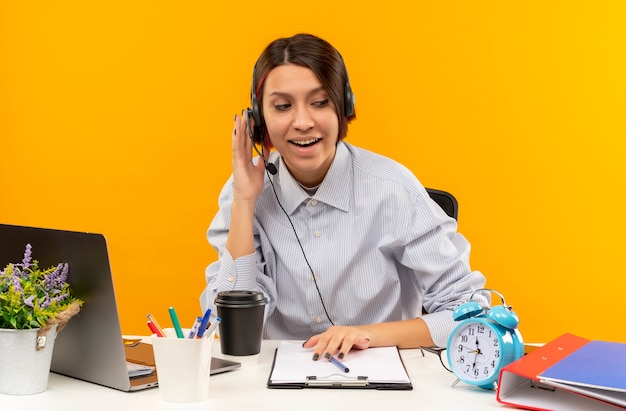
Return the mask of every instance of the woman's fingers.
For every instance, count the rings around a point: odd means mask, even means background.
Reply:
[[[370,341],[369,336],[365,335],[362,331],[355,327],[333,326],[323,333],[315,335],[302,344],[304,348],[310,348],[315,347],[313,354],[313,359],[316,360],[324,358],[329,359],[332,355],[340,359],[348,355],[349,351],[353,349],[364,349],[369,347]]]

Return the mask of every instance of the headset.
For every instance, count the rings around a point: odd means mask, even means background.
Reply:
[[[253,131],[249,126],[248,129],[254,144],[263,144],[263,132],[265,128],[265,122],[258,102],[257,91],[254,87],[254,81],[258,60],[254,66],[252,75],[251,88],[251,112],[255,125]],[[346,81],[344,87],[344,116],[348,118],[354,115],[355,98],[351,88],[349,78],[342,55],[337,51],[342,64],[346,72]]]
[[[257,148],[257,144],[263,144],[265,124],[258,102],[257,91],[254,87],[254,81],[258,60],[254,66],[252,75],[251,90],[251,108],[246,109],[246,117],[248,132],[254,149],[265,164],[265,168],[274,194],[279,206],[287,218],[290,224],[299,246],[307,266],[312,276],[316,290],[326,317],[333,326],[335,325],[329,314],[317,283],[315,274],[309,262],[296,230],[290,217],[280,201],[270,174],[274,176],[277,172],[276,166],[268,161]],[[351,88],[349,79],[343,58],[337,50],[338,54],[346,72],[346,81],[344,87],[344,114],[346,118],[352,117],[354,113],[355,98]],[[250,118],[254,119],[255,127],[251,126]]]
[[[252,140],[252,144],[255,151],[265,164],[266,171],[274,176],[277,172],[277,169],[275,165],[269,162],[265,157],[259,150],[255,141],[257,135],[260,135],[261,129],[254,126],[255,131],[253,131],[250,120],[253,115],[253,110],[247,107],[246,112],[246,119],[248,132],[251,140]]]

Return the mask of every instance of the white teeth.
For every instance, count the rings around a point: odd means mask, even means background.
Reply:
[[[294,144],[300,145],[304,145],[311,144],[317,141],[319,139],[311,139],[309,140],[297,141],[293,141]]]

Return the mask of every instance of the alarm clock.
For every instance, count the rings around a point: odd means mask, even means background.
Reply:
[[[453,311],[453,319],[460,322],[453,330],[448,340],[446,349],[448,362],[451,370],[458,379],[453,385],[460,381],[486,389],[492,389],[496,388],[500,370],[506,365],[522,357],[524,350],[522,336],[518,329],[519,319],[516,313],[512,311],[512,307],[506,305],[504,298],[499,292],[491,289],[478,289],[471,294],[469,301],[462,304]],[[477,292],[489,292],[499,295],[503,304],[492,307],[483,307],[478,301],[472,301]]]

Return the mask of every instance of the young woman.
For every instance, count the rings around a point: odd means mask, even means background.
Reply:
[[[219,253],[219,260],[209,265],[206,271],[207,286],[201,297],[202,309],[210,308],[218,292],[233,289],[261,291],[268,299],[265,316],[264,337],[272,339],[304,339],[304,347],[315,347],[313,358],[332,355],[342,358],[353,348],[394,345],[401,347],[444,346],[453,327],[452,310],[485,284],[485,276],[469,267],[470,244],[456,230],[456,221],[445,214],[431,199],[417,178],[405,167],[390,159],[344,142],[349,122],[355,118],[354,100],[343,58],[328,42],[312,35],[300,34],[275,40],[263,51],[254,68],[252,90],[252,110],[236,116],[232,137],[232,175],[220,194],[218,211],[207,232],[209,241]],[[262,157],[253,160],[253,148]],[[261,146],[261,151],[252,143],[253,139]]]

